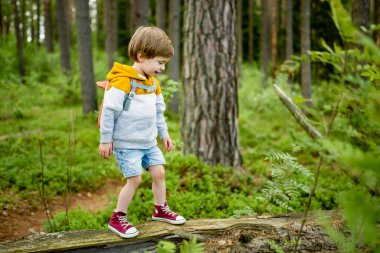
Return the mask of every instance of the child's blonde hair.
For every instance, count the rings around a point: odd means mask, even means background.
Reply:
[[[141,52],[141,56],[147,59],[158,57],[170,58],[174,55],[174,50],[172,42],[163,30],[157,27],[149,27],[141,26],[136,30],[131,39],[129,43],[128,50],[128,54],[130,59],[138,62],[137,54]]]

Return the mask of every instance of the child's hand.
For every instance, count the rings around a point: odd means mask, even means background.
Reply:
[[[110,143],[101,143],[99,146],[99,153],[103,158],[108,159],[112,155],[112,151],[113,147],[112,142]]]
[[[163,139],[163,142],[165,150],[169,152],[172,150],[173,146],[173,145],[172,141],[170,137]]]

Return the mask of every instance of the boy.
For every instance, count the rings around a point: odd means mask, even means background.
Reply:
[[[132,66],[123,65],[116,62],[107,76],[109,83],[104,98],[103,106],[100,123],[100,131],[101,135],[99,149],[100,155],[107,160],[114,151],[119,167],[127,180],[126,185],[120,191],[116,208],[110,220],[108,228],[115,233],[124,238],[131,238],[137,236],[139,232],[127,219],[127,211],[136,189],[141,181],[142,167],[151,173],[155,208],[152,216],[153,220],[163,221],[173,224],[183,224],[186,220],[181,216],[170,210],[166,202],[166,193],[164,164],[165,160],[161,151],[157,146],[156,138],[158,134],[162,140],[166,150],[170,151],[173,147],[167,128],[164,116],[165,105],[159,83],[153,76],[165,70],[165,65],[173,55],[173,46],[171,41],[164,31],[155,27],[140,27],[134,33],[128,47],[129,58],[135,62]]]

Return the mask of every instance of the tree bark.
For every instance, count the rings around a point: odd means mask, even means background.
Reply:
[[[114,61],[114,55],[117,51],[117,32],[118,22],[117,15],[118,17],[117,1],[109,0],[104,0],[104,23],[105,37],[106,37],[105,41],[105,45],[107,56],[107,60],[109,68],[112,68]]]
[[[373,10],[374,16],[374,23],[378,25],[380,24],[380,0],[374,0],[374,12]],[[378,47],[380,47],[380,31],[376,31],[374,35],[375,35],[375,40]]]
[[[170,62],[168,67],[169,73],[169,79],[176,81],[179,81],[180,67],[180,37],[180,0],[170,0],[169,4],[170,10],[170,37],[172,41],[174,48],[174,54]],[[179,104],[178,91],[174,92],[174,93],[169,105],[170,110],[175,114],[178,114],[179,110]]]
[[[275,74],[277,63],[278,51],[277,53],[278,35],[278,0],[271,0],[271,46],[272,50],[271,51],[272,55],[271,55],[272,75],[274,78]]]
[[[44,22],[44,26],[45,42],[46,50],[48,53],[52,53],[54,48],[53,47],[53,38],[52,27],[53,29],[52,22],[52,17],[51,12],[52,14],[51,7],[51,0],[43,0],[43,8]]]
[[[148,18],[150,15],[150,11],[149,0],[134,0],[134,4],[135,8],[134,7],[135,13],[135,29],[136,29],[141,26],[147,26],[149,23]]]
[[[237,0],[236,7],[237,22],[237,26],[236,30],[237,32],[237,50],[238,56],[237,54],[239,66],[243,61],[243,43],[242,24],[242,0]]]
[[[249,0],[249,8],[248,6],[249,14],[248,35],[248,60],[251,64],[254,60],[254,26],[255,8],[255,1],[257,0]]]
[[[267,45],[269,44],[271,40],[270,35],[271,35],[270,14],[270,0],[261,0],[261,25],[260,48],[260,60],[261,80],[261,84],[263,88],[264,88],[268,87],[268,77],[270,66],[269,58],[271,54],[271,50],[269,46]]]
[[[180,227],[160,222],[151,221],[137,226],[140,236],[126,240],[117,236],[108,230],[90,230],[70,231],[31,236],[24,239],[0,245],[0,250],[5,253],[16,252],[56,252],[61,251],[68,252],[138,252],[155,251],[157,247],[157,242],[162,240],[169,241],[179,244],[185,239],[196,237],[198,242],[205,242],[205,252],[274,252],[267,240],[272,240],[286,252],[292,252],[292,242],[296,237],[301,224],[300,215],[294,215],[248,217],[221,219],[207,219],[189,220],[185,225]],[[323,228],[316,221],[317,217],[326,216],[336,228],[348,235],[340,215],[332,212],[325,212],[318,215],[311,215],[311,221],[307,223],[302,235],[298,249],[303,252],[340,252],[325,233]]]
[[[27,29],[26,12],[26,0],[21,0],[21,23],[20,21],[22,28],[21,32],[22,31],[21,35],[23,43],[23,45],[26,45],[27,41]]]
[[[31,43],[34,43],[35,41],[35,28],[34,11],[34,1],[32,0],[30,0],[29,3],[30,22],[31,34]]]
[[[167,17],[167,0],[157,0],[156,3],[156,25],[163,30],[166,31],[167,23],[166,21]],[[172,13],[169,14],[172,15]],[[170,22],[172,22],[171,20]]]
[[[293,22],[292,24],[293,16],[293,5],[292,0],[286,0],[287,3],[285,8],[286,8],[286,52],[286,60],[290,60],[292,55],[293,55]]]
[[[80,72],[81,88],[83,111],[84,115],[97,110],[97,101],[93,67],[92,46],[91,22],[89,14],[89,5],[88,1],[79,0],[75,0],[76,18],[76,23],[77,33],[79,68]]]
[[[23,52],[23,41],[21,35],[19,19],[18,9],[17,0],[13,0],[14,19],[15,33],[17,44],[18,64],[18,68],[21,81],[23,84],[25,81],[24,79],[25,75],[25,70]]]
[[[36,30],[36,42],[39,48],[40,44],[40,20],[41,12],[40,14],[41,10],[40,12],[41,6],[40,8],[41,3],[40,5],[40,0],[36,0],[37,11]]]
[[[370,0],[352,0],[352,6],[351,13],[353,24],[358,28],[364,27],[368,29],[370,24]]]
[[[303,97],[307,99],[306,106],[312,106],[311,97],[311,69],[310,56],[308,52],[311,48],[310,35],[310,0],[302,0],[301,3],[301,54],[304,59],[301,64],[301,88]]]
[[[64,0],[66,1],[67,19],[67,25],[68,33],[67,31],[68,36],[67,37],[69,48],[73,47],[72,46],[72,24],[73,16],[72,18],[73,12],[73,0]],[[89,0],[84,0],[87,1]]]
[[[67,13],[67,9],[66,0],[56,0],[56,11],[57,19],[58,33],[60,48],[60,52],[61,68],[64,74],[69,75],[71,70],[70,46],[68,42],[68,32]]]
[[[222,1],[207,1],[185,0],[184,45],[184,69],[183,78],[184,100],[184,112],[182,122],[182,136],[184,143],[183,153],[187,154],[191,153],[210,164],[222,164],[240,168],[241,162],[241,157],[239,149],[238,129],[237,66],[237,53],[236,32],[236,6],[234,0]]]

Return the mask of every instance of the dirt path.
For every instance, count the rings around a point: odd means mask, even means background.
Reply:
[[[17,240],[29,235],[34,231],[38,233],[43,232],[42,227],[46,217],[45,211],[42,204],[34,207],[28,204],[27,201],[21,201],[11,210],[3,210],[0,214],[0,243],[7,241]],[[121,180],[109,180],[105,185],[94,192],[76,193],[71,196],[71,209],[78,207],[91,212],[96,212],[102,210],[109,205],[112,197],[117,195],[123,183]],[[54,214],[65,209],[64,200],[62,197],[58,197],[51,201],[50,200],[49,207],[50,211]]]

